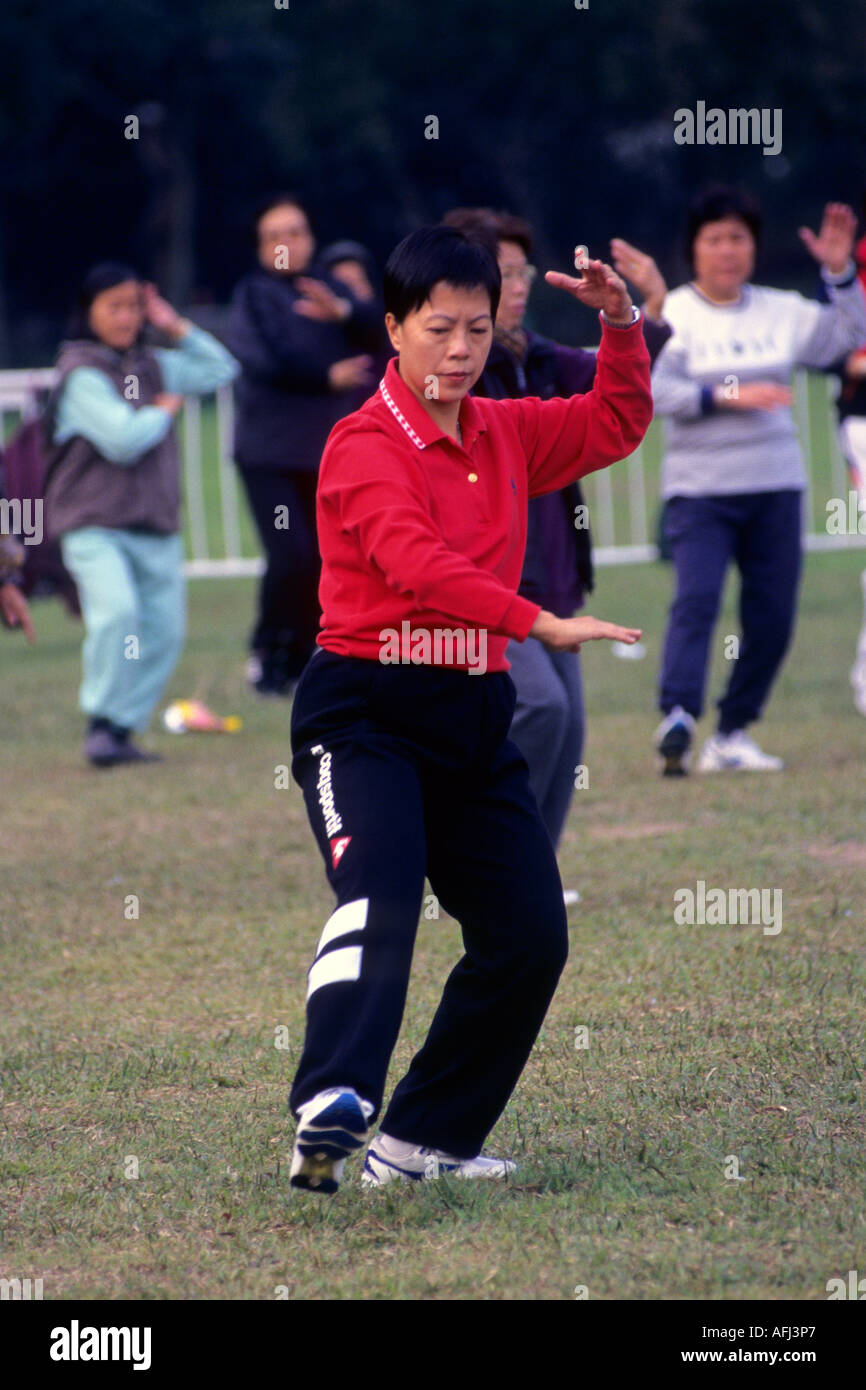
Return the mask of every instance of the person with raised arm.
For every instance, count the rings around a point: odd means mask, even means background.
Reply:
[[[760,718],[792,637],[802,562],[802,498],[807,479],[792,414],[791,374],[796,367],[826,367],[866,340],[866,302],[851,255],[857,219],[846,204],[826,204],[819,234],[801,227],[800,238],[819,265],[830,303],[822,305],[801,295],[751,283],[762,224],[756,201],[732,188],[716,187],[699,196],[690,212],[688,243],[695,278],[667,295],[663,313],[675,331],[653,367],[652,382],[656,413],[666,417],[666,448],[662,478],[666,533],[677,579],[665,637],[658,695],[663,718],[654,737],[663,775],[682,775],[688,770],[695,723],[702,713],[710,647],[728,565],[732,560],[740,571],[740,635],[728,652],[731,674],[719,703],[717,731],[702,746],[697,772],[782,770],[783,760],[762,750],[746,729]]]
[[[320,647],[301,676],[292,711],[293,769],[337,903],[323,930],[307,981],[307,1033],[289,1101],[298,1125],[290,1181],[298,1188],[333,1194],[348,1156],[363,1145],[381,1109],[387,1070],[401,1025],[426,875],[439,904],[461,924],[465,953],[450,975],[426,1041],[399,1083],[365,1158],[362,1181],[369,1186],[454,1172],[460,1177],[504,1178],[515,1164],[481,1152],[529,1057],[568,953],[565,909],[555,854],[531,789],[526,762],[508,737],[516,697],[506,658],[507,641],[532,636],[563,652],[597,639],[637,640],[640,631],[587,616],[562,618],[518,594],[530,499],[628,455],[644,435],[651,417],[649,362],[640,322],[623,282],[609,266],[590,260],[579,278],[548,271],[548,281],[600,311],[603,333],[592,391],[560,400],[486,400],[470,397],[490,348],[502,280],[494,254],[456,229],[440,226],[414,231],[391,252],[384,278],[385,323],[395,352],[375,395],[332,430],[321,463],[316,514],[322,559]]]
[[[158,756],[139,747],[131,735],[146,728],[180,655],[185,631],[185,588],[180,513],[180,466],[174,424],[185,394],[211,392],[237,375],[237,362],[215,338],[183,317],[131,268],[120,263],[100,263],[85,278],[67,341],[62,343],[57,364],[58,380],[46,410],[47,460],[45,492],[46,528],[60,542],[64,562],[77,585],[86,630],[79,706],[89,719],[83,752],[95,767],[155,761]],[[148,325],[169,340],[171,347],[150,346],[144,335]]]

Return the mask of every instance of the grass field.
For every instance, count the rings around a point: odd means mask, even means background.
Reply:
[[[600,644],[586,648],[589,789],[578,791],[561,854],[563,881],[584,895],[571,917],[571,958],[533,1056],[489,1147],[519,1159],[520,1175],[506,1185],[441,1183],[363,1194],[352,1176],[332,1201],[290,1191],[287,1164],[292,1135],[285,1099],[303,1033],[303,977],[332,901],[296,789],[275,790],[275,767],[289,761],[287,705],[255,702],[244,690],[242,652],[254,594],[250,581],[195,582],[191,587],[191,638],[170,694],[196,695],[246,721],[242,734],[218,738],[153,734],[165,764],[99,773],[83,766],[75,701],[81,632],[52,605],[37,605],[38,646],[0,632],[3,707],[2,935],[0,1276],[44,1279],[44,1298],[247,1299],[301,1298],[571,1300],[580,1285],[591,1299],[825,1299],[828,1279],[865,1266],[863,1057],[866,721],[854,711],[847,680],[861,614],[858,554],[810,556],[796,641],[759,736],[789,762],[784,775],[661,781],[652,767],[653,691],[671,574],[662,565],[602,570],[593,613],[645,627],[648,659],[625,663]],[[673,893],[702,879],[710,886],[781,889],[784,927],[773,937],[757,926],[677,926]],[[446,973],[461,951],[455,921],[423,921],[393,1078],[422,1040]],[[723,635],[736,631],[730,591],[715,643],[714,692],[724,676]]]

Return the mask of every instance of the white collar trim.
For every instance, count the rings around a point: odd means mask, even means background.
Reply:
[[[422,449],[426,447],[425,443],[413,428],[399,408],[385,385],[385,378],[383,377],[379,384],[379,390],[388,408],[417,448]]]

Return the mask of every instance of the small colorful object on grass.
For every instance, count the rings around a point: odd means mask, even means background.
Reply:
[[[194,699],[173,701],[164,711],[163,724],[168,731],[178,734],[189,732],[227,733],[236,732],[242,728],[242,720],[236,716],[219,717],[200,701]]]

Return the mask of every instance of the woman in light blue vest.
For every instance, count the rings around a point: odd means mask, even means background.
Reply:
[[[180,470],[173,422],[186,394],[211,391],[235,377],[238,367],[231,355],[210,335],[183,318],[128,266],[107,263],[96,266],[85,279],[69,340],[60,345],[57,386],[48,409],[47,429],[50,442],[45,497],[47,530],[60,538],[64,561],[78,586],[86,632],[79,706],[89,718],[84,754],[95,767],[154,760],[155,756],[135,746],[130,734],[145,729],[181,653],[185,630],[185,595],[180,517]],[[173,342],[173,348],[151,348],[142,339],[147,323]]]

